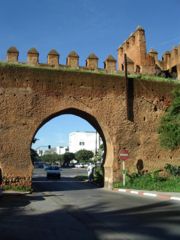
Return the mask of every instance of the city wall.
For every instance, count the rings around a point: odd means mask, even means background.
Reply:
[[[0,133],[0,167],[6,180],[7,184],[26,185],[30,186],[33,168],[30,155],[30,149],[33,137],[41,126],[54,117],[63,114],[69,113],[74,114],[83,118],[90,122],[99,132],[104,142],[106,151],[105,160],[105,187],[111,188],[113,182],[118,180],[122,177],[121,164],[119,160],[119,151],[124,147],[129,150],[129,159],[126,164],[129,171],[136,171],[136,166],[138,159],[142,159],[144,163],[144,168],[149,171],[162,168],[166,163],[179,164],[179,160],[180,150],[171,151],[162,149],[159,143],[157,129],[161,117],[171,102],[171,92],[177,85],[172,83],[148,81],[135,79],[131,79],[131,92],[129,102],[129,109],[132,115],[131,120],[127,119],[126,85],[124,78],[117,74],[109,74],[93,70],[89,71],[83,71],[72,68],[61,68],[54,65],[50,68],[46,65],[36,64],[35,58],[29,65],[9,63],[1,63],[0,66]]]
[[[158,75],[159,72],[166,72],[167,76],[171,77],[176,78],[180,81],[180,45],[179,45],[175,47],[170,51],[166,51],[163,55],[161,60],[158,59],[158,53],[156,50],[152,49],[151,48],[149,52],[147,52],[146,45],[145,30],[141,27],[137,27],[137,28],[128,38],[118,49],[118,70],[120,71],[124,71],[124,54],[126,54],[128,58],[128,72],[131,73],[145,74],[154,75]]]

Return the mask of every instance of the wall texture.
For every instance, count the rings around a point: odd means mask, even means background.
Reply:
[[[128,109],[131,118],[127,121],[127,107],[125,82],[123,78],[117,75],[92,73],[86,72],[58,70],[9,64],[0,64],[0,168],[2,168],[3,175],[7,180],[7,185],[10,180],[14,184],[27,185],[31,184],[32,169],[33,169],[30,156],[30,149],[32,140],[38,129],[45,123],[54,117],[66,113],[70,113],[75,114],[89,121],[99,132],[106,146],[105,166],[105,187],[110,188],[113,182],[121,178],[121,165],[118,155],[121,148],[126,147],[129,151],[129,159],[127,162],[127,166],[130,171],[135,171],[137,160],[142,159],[144,163],[144,167],[149,170],[162,168],[166,162],[175,164],[179,164],[179,158],[180,150],[172,151],[162,150],[159,144],[157,130],[160,118],[170,103],[171,99],[171,90],[177,86],[172,83],[162,82],[157,82],[134,79],[130,80],[129,90]]]

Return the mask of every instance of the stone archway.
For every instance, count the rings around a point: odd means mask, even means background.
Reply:
[[[119,108],[119,101],[123,102],[123,89],[119,88],[125,84],[121,81],[117,81],[117,77],[111,77],[102,75],[85,75],[74,72],[53,71],[43,70],[39,73],[39,69],[18,68],[15,75],[14,70],[12,67],[6,69],[0,69],[7,78],[1,84],[1,93],[0,97],[1,109],[1,123],[0,161],[3,171],[3,176],[8,185],[31,185],[31,181],[33,168],[30,155],[30,148],[34,134],[45,122],[57,115],[68,112],[84,118],[97,128],[99,133],[103,134],[106,143],[105,176],[105,187],[112,187],[113,180],[116,176],[113,169],[118,167],[116,154],[118,150],[117,148],[118,142],[117,134],[119,131],[119,125],[116,124],[123,113]],[[122,106],[123,112],[125,107],[124,104]],[[121,96],[118,92],[122,92]]]
[[[32,136],[31,143],[32,145],[32,139],[33,141],[34,137],[40,128],[55,117],[60,116],[66,114],[71,114],[80,117],[90,123],[98,132],[103,142],[105,154],[104,155],[104,168],[105,180],[104,178],[105,186],[107,187],[111,187],[112,183],[109,186],[109,181],[113,183],[112,176],[110,169],[111,169],[113,164],[112,160],[113,160],[112,154],[113,150],[113,147],[110,140],[109,133],[107,132],[105,127],[101,127],[99,123],[95,117],[87,112],[84,111],[76,108],[67,108],[52,114],[46,117],[42,120],[40,120],[39,124],[36,129]]]
[[[1,109],[0,114],[0,165],[2,169],[4,178],[7,184],[24,185],[30,185],[33,168],[30,155],[30,148],[34,134],[41,125],[53,117],[66,112],[73,113],[88,120],[93,125],[102,132],[106,143],[105,176],[105,187],[111,188],[113,183],[121,178],[121,166],[119,160],[119,151],[122,147],[126,147],[129,151],[129,159],[126,166],[131,171],[134,169],[137,159],[143,159],[146,169],[153,169],[162,167],[164,162],[172,158],[163,150],[159,147],[157,132],[156,128],[160,118],[167,106],[171,98],[169,93],[175,88],[174,84],[149,81],[138,79],[133,81],[133,95],[132,104],[133,118],[130,122],[127,118],[127,109],[129,102],[126,101],[126,87],[124,79],[118,75],[101,74],[57,69],[54,70],[38,67],[17,66],[8,64],[0,66],[0,105]],[[154,98],[158,98],[156,107],[157,111],[154,111]],[[178,150],[173,158],[178,155]],[[176,160],[170,161],[176,163]],[[145,115],[146,121],[143,120]],[[160,156],[157,161],[157,156]]]

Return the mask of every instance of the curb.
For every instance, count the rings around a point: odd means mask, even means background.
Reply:
[[[157,198],[161,200],[168,200],[179,201],[180,203],[180,193],[171,193],[173,194],[160,192],[146,191],[141,190],[127,189],[119,189],[116,191],[123,193],[127,193],[133,195],[141,196],[142,197],[146,197]]]
[[[21,195],[30,194],[33,192],[29,191],[21,191],[7,190],[3,190],[2,193],[2,195],[7,194]]]

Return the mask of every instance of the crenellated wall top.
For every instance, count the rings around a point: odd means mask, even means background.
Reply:
[[[27,62],[25,62],[29,65],[37,65],[41,66],[45,65],[51,67],[55,67],[57,68],[61,66],[69,68],[69,67],[78,69],[77,68],[93,70],[97,70],[99,69],[98,64],[99,58],[95,55],[97,54],[92,53],[87,57],[85,66],[79,66],[79,56],[74,50],[72,51],[68,54],[66,60],[67,58],[66,64],[60,64],[60,54],[54,49],[50,50],[47,55],[47,63],[39,63],[39,53],[37,49],[35,48],[30,48],[27,53]],[[19,55],[19,53],[18,49],[14,46],[10,47],[7,51],[7,62],[13,63],[13,62],[17,64],[20,63],[18,59]],[[110,64],[106,64],[104,65],[104,69],[108,72],[116,72],[116,59],[111,55],[109,55],[105,60],[104,62],[107,62],[111,60],[113,62],[110,66]]]

